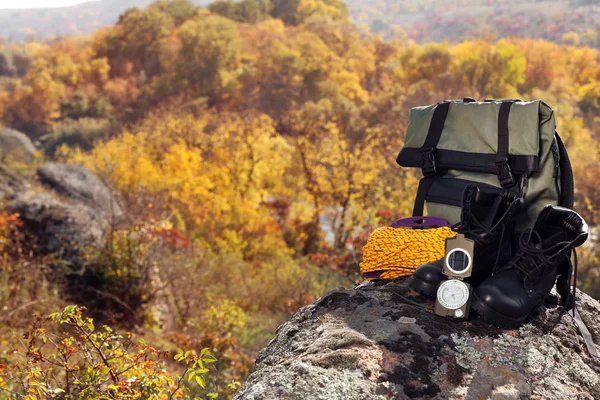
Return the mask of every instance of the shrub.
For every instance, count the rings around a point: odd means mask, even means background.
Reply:
[[[44,150],[47,155],[54,156],[58,148],[63,145],[73,148],[80,148],[86,150],[92,149],[94,142],[107,137],[111,130],[111,123],[108,119],[94,118],[86,118],[75,119],[66,119],[61,121],[56,124],[52,133],[44,138]]]
[[[88,96],[82,90],[77,90],[70,99],[64,99],[61,104],[61,117],[64,118],[76,119],[85,118],[112,118],[114,109],[108,98],[102,95]]]
[[[32,328],[23,335],[22,348],[11,351],[12,357],[8,362],[0,365],[0,389],[6,393],[29,400],[38,399],[73,399],[77,398],[94,399],[196,399],[194,386],[206,387],[205,378],[209,372],[209,365],[217,361],[205,348],[199,352],[179,350],[173,358],[170,352],[157,349],[142,340],[136,340],[133,333],[119,334],[107,326],[96,327],[92,319],[84,317],[85,308],[72,305],[46,318],[37,318]],[[182,369],[179,373],[171,370],[168,361],[174,359]],[[208,393],[206,398],[217,398],[217,393]]]
[[[147,304],[153,300],[160,289],[157,272],[156,258],[154,256],[154,247],[160,247],[173,240],[170,236],[163,238],[162,230],[149,223],[140,223],[130,227],[119,229],[113,229],[105,236],[104,247],[88,249],[86,265],[81,273],[68,273],[68,291],[71,301],[88,307],[95,318],[111,319],[129,326],[138,326],[143,322]]]
[[[41,312],[45,313],[62,304],[57,294],[57,286],[49,284],[45,277],[46,267],[44,259],[33,259],[28,252],[23,249],[19,240],[18,229],[21,224],[18,214],[10,214],[0,211],[0,311],[0,344],[8,330],[24,326],[27,320],[23,319],[23,313]]]

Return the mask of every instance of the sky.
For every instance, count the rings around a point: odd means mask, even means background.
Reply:
[[[90,0],[0,0],[0,9],[30,8],[55,7],[60,7],[69,6],[85,2]]]

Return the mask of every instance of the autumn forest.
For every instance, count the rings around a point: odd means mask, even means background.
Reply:
[[[71,266],[60,253],[42,253],[21,230],[19,215],[6,211],[0,215],[0,309],[17,311],[0,313],[0,398],[86,398],[229,398],[250,371],[254,358],[273,336],[275,330],[299,308],[338,286],[351,286],[361,281],[358,267],[368,232],[410,212],[420,172],[399,167],[394,159],[402,144],[410,107],[465,97],[542,99],[556,110],[558,128],[573,161],[576,183],[576,207],[592,227],[598,225],[600,202],[600,69],[598,49],[584,40],[558,43],[534,38],[463,37],[458,43],[415,43],[406,35],[386,37],[364,32],[351,22],[346,6],[339,0],[269,0],[217,1],[202,9],[185,0],[159,0],[146,8],[126,10],[113,26],[96,30],[92,35],[0,44],[0,124],[24,133],[38,146],[34,160],[26,163],[15,154],[1,160],[16,175],[29,179],[41,164],[51,161],[85,166],[109,187],[124,216],[110,219],[110,231],[101,246],[85,249],[86,263]],[[580,251],[579,288],[599,299],[600,255],[594,245]],[[108,346],[95,354],[99,342]],[[85,271],[73,278],[73,269]]]

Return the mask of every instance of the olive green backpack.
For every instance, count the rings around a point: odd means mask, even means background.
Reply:
[[[525,200],[521,214],[517,218],[517,231],[521,231],[533,225],[541,209],[548,204],[573,208],[574,188],[572,169],[564,144],[556,132],[556,124],[553,110],[542,101],[490,100],[479,102],[466,97],[463,101],[446,101],[436,104],[411,109],[404,145],[396,160],[403,167],[421,167],[423,178],[420,182],[412,216],[422,216],[426,204],[428,215],[444,218],[453,223],[460,221],[460,208],[463,189],[470,183],[477,183],[482,191],[496,192],[506,189],[520,192]]]

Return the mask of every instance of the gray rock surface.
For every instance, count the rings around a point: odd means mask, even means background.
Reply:
[[[35,147],[27,135],[16,130],[4,127],[0,127],[0,157],[29,162],[33,160],[36,151]]]
[[[30,185],[22,178],[16,174],[9,168],[4,165],[5,164],[0,164],[0,201],[6,201],[12,199],[18,195],[24,192]]]
[[[30,191],[19,196],[9,203],[7,207],[8,212],[20,214],[20,218],[23,223],[21,230],[26,238],[30,240],[40,254],[58,253],[61,259],[70,263],[75,267],[85,264],[86,256],[92,253],[91,248],[97,248],[103,244],[104,237],[109,228],[109,224],[105,216],[84,204],[69,204],[61,201],[49,194]]]
[[[76,200],[78,200],[114,219],[119,220],[123,215],[122,210],[108,187],[102,182],[86,167],[76,165],[53,163],[46,163],[38,169],[38,175],[42,183],[51,188],[60,194]]]
[[[236,396],[235,400],[274,399],[342,399],[346,400],[391,399],[487,399],[500,400],[533,399],[600,399],[600,361],[590,357],[571,317],[560,307],[549,304],[534,315],[518,330],[503,330],[492,326],[474,315],[466,322],[449,321],[434,315],[430,311],[409,302],[433,305],[432,301],[408,289],[406,279],[384,283],[365,283],[352,290],[339,289],[326,295],[314,303],[299,310],[293,318],[278,329],[276,336],[258,356],[254,370]],[[600,304],[580,291],[576,305],[596,344],[600,342]]]

